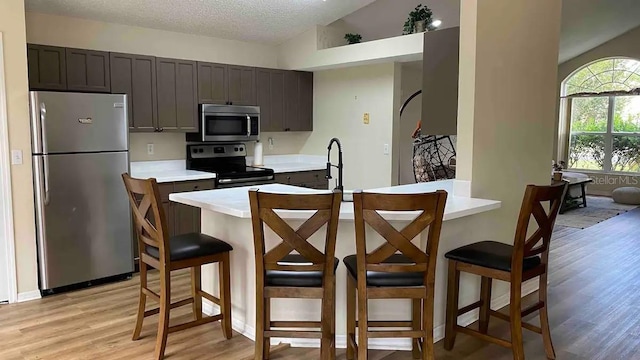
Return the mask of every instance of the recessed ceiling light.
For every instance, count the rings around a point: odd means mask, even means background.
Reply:
[[[431,24],[432,26],[437,28],[438,27],[442,24],[442,21],[438,19],[434,19],[436,20],[433,20]]]

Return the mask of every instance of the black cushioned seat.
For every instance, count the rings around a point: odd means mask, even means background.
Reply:
[[[191,233],[170,237],[170,261],[177,261],[205,256],[213,255],[233,250],[232,246],[221,240],[199,233]],[[159,258],[159,249],[151,246],[146,246],[146,252],[151,256],[157,259]]]
[[[445,254],[446,258],[478,266],[510,272],[513,246],[495,241],[484,241],[464,246],[453,250]],[[541,260],[539,256],[525,258],[523,264],[523,271],[529,270],[541,264]]]
[[[322,271],[291,271],[267,270],[265,276],[266,286],[300,287],[322,287],[323,273]],[[312,264],[302,256],[298,254],[291,254],[284,257],[279,263],[280,264],[288,263],[299,264]],[[336,258],[334,260],[334,272],[340,261]]]
[[[367,286],[378,287],[401,287],[422,286],[424,281],[424,272],[395,273],[393,272],[383,272],[367,271]],[[351,255],[346,257],[345,257],[343,261],[350,274],[357,280],[357,259],[356,255]],[[400,254],[394,254],[382,263],[389,264],[415,264],[412,260],[404,255]]]

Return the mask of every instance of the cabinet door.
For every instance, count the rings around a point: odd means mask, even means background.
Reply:
[[[28,52],[28,65],[29,87],[32,90],[67,90],[66,62],[65,48],[57,47],[29,44],[27,48]]]
[[[197,68],[198,100],[199,104],[226,104],[228,101],[228,84],[227,65],[220,64],[197,62]]]
[[[296,124],[299,120],[300,99],[299,82],[299,76],[297,71],[287,71],[284,75],[284,131],[290,131],[298,126]]]
[[[284,71],[265,69],[258,69],[256,72],[256,86],[257,104],[260,108],[260,123],[261,131],[266,132],[271,132],[284,131],[283,117],[284,111]]]
[[[155,131],[156,127],[156,86],[155,57],[126,54],[110,53],[111,92],[115,94],[126,94],[128,103],[128,113],[129,127],[131,131]]]
[[[298,77],[299,99],[299,110],[298,121],[292,124],[291,125],[291,131],[313,131],[313,73],[309,72],[300,72]]]
[[[175,233],[174,235],[179,235],[191,233],[200,233],[200,209],[192,206],[176,203],[172,205],[174,209]]]
[[[110,78],[109,53],[105,52],[79,49],[74,49],[66,48],[66,57],[67,89],[72,91],[95,92],[110,92]]]
[[[177,81],[176,77],[177,71],[177,60],[166,59],[156,58],[157,109],[158,127],[161,130],[178,130],[177,117],[177,104],[176,95]]]
[[[176,82],[177,124],[178,130],[186,132],[198,132],[198,114],[197,91],[197,67],[196,62],[181,60],[176,62]]]
[[[255,68],[240,66],[228,66],[228,100],[230,104],[237,105],[241,105],[256,106],[256,79]]]

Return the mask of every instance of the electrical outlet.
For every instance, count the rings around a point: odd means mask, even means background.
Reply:
[[[23,164],[23,155],[21,150],[12,150],[11,153],[11,161],[12,165],[19,165]]]
[[[369,124],[370,122],[370,114],[368,113],[364,113],[363,119],[363,123],[365,124]]]
[[[149,143],[148,145],[147,143],[147,154],[150,155],[154,155],[154,145],[153,143]]]
[[[273,150],[274,147],[274,143],[273,138],[269,137],[268,140],[268,146],[269,150]]]
[[[389,146],[389,144],[384,144],[383,149],[384,156],[385,155],[389,155],[390,151]]]

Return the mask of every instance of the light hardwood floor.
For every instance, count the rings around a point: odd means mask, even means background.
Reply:
[[[640,234],[640,208],[584,230],[557,227],[552,244],[549,299],[552,333],[558,360],[640,359]],[[41,300],[11,305],[0,305],[0,360],[35,359],[53,359],[57,360],[78,359],[148,359],[152,357],[158,316],[146,319],[142,334],[143,338],[135,342],[131,341],[137,300],[138,279],[132,280],[49,297]],[[253,352],[253,342],[237,334],[229,341],[224,340],[218,323],[198,327],[169,335],[166,359],[251,359]],[[436,346],[436,358],[444,360],[461,359],[470,360],[511,359],[510,350],[459,334],[453,352],[444,351],[440,342]],[[319,350],[281,347],[275,349],[272,359],[313,359],[319,356]],[[524,330],[526,359],[545,359],[541,336]],[[176,300],[189,294],[188,272],[174,275],[173,295]],[[371,359],[398,360],[411,359],[410,352],[371,351]],[[490,330],[493,334],[508,337],[508,326],[500,320],[492,319]],[[190,306],[173,311],[172,322],[191,320]],[[345,359],[344,350],[338,350],[338,359]],[[537,315],[529,315],[528,319],[537,324]]]

